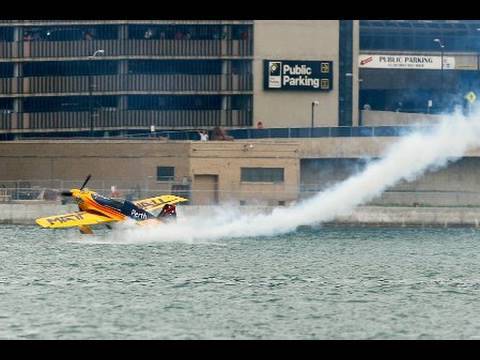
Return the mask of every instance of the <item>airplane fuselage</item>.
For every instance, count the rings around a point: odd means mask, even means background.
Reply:
[[[85,190],[81,191],[76,189],[72,189],[72,195],[78,205],[80,210],[89,212],[90,213],[98,213],[109,217],[118,221],[130,218],[137,221],[141,221],[155,218],[155,216],[147,211],[142,209],[131,202],[126,200],[120,201],[105,197],[92,191]]]

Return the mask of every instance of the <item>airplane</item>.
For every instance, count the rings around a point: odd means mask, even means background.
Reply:
[[[36,223],[42,227],[52,229],[78,227],[82,234],[93,234],[91,227],[93,225],[104,224],[111,229],[110,222],[119,222],[131,219],[135,220],[137,225],[142,225],[165,222],[176,217],[176,211],[175,204],[189,200],[175,195],[165,195],[134,201],[112,199],[89,190],[85,187],[92,175],[88,175],[80,189],[72,189],[69,191],[61,192],[62,196],[72,197],[79,207],[80,211],[71,213],[40,218],[36,219]],[[156,216],[150,212],[162,208],[162,211]]]

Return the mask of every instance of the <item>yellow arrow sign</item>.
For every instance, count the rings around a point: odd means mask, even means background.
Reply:
[[[465,95],[465,99],[469,101],[471,104],[475,102],[477,97],[476,98],[476,94],[472,91],[469,92],[469,93]]]

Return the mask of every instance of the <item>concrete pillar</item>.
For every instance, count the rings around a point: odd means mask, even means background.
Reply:
[[[13,88],[13,93],[22,93],[22,88],[21,83],[23,75],[23,70],[22,63],[18,62],[14,62],[13,75],[14,79]],[[23,50],[23,28],[15,26],[13,33],[13,40],[17,46],[17,51]],[[15,114],[17,119],[22,115],[17,114],[23,112],[23,103],[22,98],[14,98],[13,103],[13,110]],[[17,52],[17,55],[23,53],[21,52]]]
[[[221,90],[225,90],[224,91],[229,89],[229,76],[227,75],[231,74],[231,70],[230,61],[228,60],[222,60],[221,69]]]
[[[22,78],[23,74],[22,63],[16,62],[13,65],[13,72],[12,93],[15,94],[22,93]]]
[[[117,72],[122,75],[124,74],[128,74],[128,60],[119,60],[118,63],[118,68]]]
[[[24,128],[23,127],[23,103],[22,98],[14,98],[13,101],[13,110],[12,123],[11,125],[12,129]]]
[[[21,98],[14,98],[13,103],[13,108],[14,112],[19,112],[17,113],[23,112],[23,103]]]
[[[222,96],[222,102],[221,106],[222,106],[221,126],[227,126],[231,121],[232,116],[231,109],[231,97],[229,96]]]
[[[23,40],[23,28],[21,27],[16,27],[18,26],[14,27],[13,36],[13,40],[14,42],[18,42],[22,40]]]
[[[128,25],[126,24],[121,24],[123,25],[119,25],[118,39],[121,40],[128,39]]]
[[[18,78],[18,77],[22,77],[23,75],[22,63],[16,62],[14,63],[13,72],[13,77]]]
[[[352,72],[353,76],[352,93],[352,126],[357,126],[361,125],[359,115],[359,93],[361,86],[362,79],[359,76],[358,55],[359,57],[359,20],[353,20],[353,46],[352,53],[353,61]]]
[[[13,55],[14,57],[18,57],[22,55],[23,53],[23,28],[21,27],[14,27],[13,38],[14,44],[16,44],[12,47]]]
[[[231,74],[231,62],[228,60],[223,60],[222,63],[222,90],[227,90],[229,89],[229,85],[231,82],[231,80],[229,76],[227,76]],[[229,109],[229,97],[223,94],[222,99],[222,110],[226,110]]]
[[[127,110],[128,106],[128,97],[125,95],[121,95],[123,96],[119,96],[118,99],[117,106],[118,110]]]
[[[227,75],[231,75],[231,62],[228,60],[222,60],[222,90],[229,90],[231,87],[231,77]],[[222,126],[226,125],[228,121],[227,119],[231,118],[231,113],[227,110],[231,109],[229,98],[230,100],[230,96],[222,95],[222,100],[221,107],[222,111],[221,122]],[[227,27],[223,26],[223,31],[227,31],[224,29]]]
[[[222,96],[222,110],[226,110],[229,109],[230,101],[229,102],[230,98],[229,96]]]
[[[117,71],[120,76],[121,76],[122,86],[122,90],[124,91],[128,91],[128,85],[129,81],[128,76],[128,60],[120,60],[118,63],[118,67]],[[118,98],[118,102],[117,106],[118,110],[127,110],[128,99],[127,95],[120,95]]]
[[[230,61],[228,60],[223,60],[222,63],[222,70],[221,68],[222,75],[228,74],[229,72],[230,65]]]
[[[354,44],[353,40],[354,34],[354,20],[339,20],[339,71],[338,69],[339,83],[338,122],[338,126],[353,126],[353,84],[358,82],[358,78],[354,77],[353,69],[358,65],[353,63],[354,59],[354,53],[353,48]]]
[[[226,56],[231,55],[231,46],[232,42],[228,40],[230,37],[229,31],[229,27],[225,25],[226,26],[222,26],[220,40],[221,38],[221,54],[222,56]]]
[[[224,39],[227,40],[231,39],[231,27],[227,25],[223,25],[222,28],[222,35],[225,35]]]

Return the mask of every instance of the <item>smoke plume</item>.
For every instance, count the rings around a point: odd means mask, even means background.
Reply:
[[[366,203],[382,194],[386,190],[403,180],[410,181],[415,180],[427,171],[441,168],[461,158],[467,151],[480,145],[480,116],[465,117],[458,114],[448,117],[426,131],[419,131],[403,137],[386,149],[381,158],[368,164],[363,171],[319,193],[307,200],[292,206],[275,208],[271,214],[243,214],[240,209],[218,209],[208,216],[202,215],[179,218],[176,223],[145,228],[135,226],[113,233],[114,238],[126,241],[185,241],[189,242],[204,241],[241,237],[271,236],[295,231],[300,225],[314,225],[333,220],[337,217],[350,214],[356,206]]]

